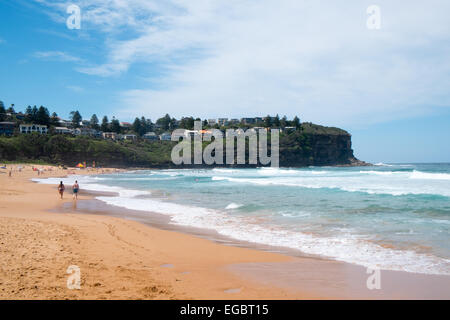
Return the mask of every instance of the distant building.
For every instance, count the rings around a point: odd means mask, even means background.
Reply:
[[[58,118],[59,122],[59,125],[60,123],[61,127],[64,127],[71,128],[73,124],[72,123],[71,121],[65,120],[61,118]]]
[[[171,141],[171,133],[165,132],[167,133],[164,133],[159,136],[161,141]]]
[[[255,122],[255,118],[241,118],[241,122],[244,124],[254,124]]]
[[[196,130],[186,130],[184,131],[184,135],[187,139],[189,136],[192,140],[195,136],[199,136],[201,134]]]
[[[122,139],[125,140],[131,140],[133,141],[137,139],[137,136],[134,134],[124,134],[123,136],[122,134]]]
[[[55,131],[56,134],[72,134],[73,132],[72,130],[66,127],[55,127],[54,131]]]
[[[25,115],[21,112],[15,114],[16,119],[21,120],[25,119]]]
[[[102,134],[104,139],[106,139],[117,140],[118,136],[117,133],[111,132],[103,132],[103,134]]]
[[[285,132],[292,132],[297,130],[297,128],[295,127],[290,126],[286,127],[282,130]]]
[[[228,123],[232,125],[235,125],[240,123],[239,119],[230,119]]]
[[[89,128],[81,127],[83,128],[77,128],[73,130],[73,134],[75,135],[92,136],[97,136],[97,130]]]
[[[255,117],[254,119],[256,124],[257,123],[263,122],[263,118],[261,117]]]
[[[149,132],[143,135],[143,137],[144,139],[149,140],[159,140],[159,138],[156,134],[155,132]]]
[[[20,127],[20,133],[22,134],[26,134],[36,132],[42,134],[46,134],[48,133],[48,129],[46,125],[28,124],[21,124]]]
[[[0,122],[0,135],[5,135],[9,136],[13,134],[14,133],[14,129],[15,123],[13,122]]]
[[[225,137],[230,137],[238,135],[242,135],[246,133],[245,132],[243,129],[240,128],[236,130],[227,130],[225,135],[227,136]]]
[[[207,121],[209,126],[210,125],[215,125],[217,123],[216,120],[217,119],[209,119]]]
[[[219,118],[217,121],[217,122],[220,126],[224,126],[228,124],[228,118]]]
[[[128,128],[127,129],[132,127],[132,124],[128,122],[120,122],[120,126],[124,128]]]

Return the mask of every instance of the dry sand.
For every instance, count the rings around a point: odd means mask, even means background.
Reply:
[[[156,229],[137,222],[106,216],[54,212],[61,202],[73,202],[70,192],[66,192],[64,200],[60,200],[55,186],[37,184],[29,180],[37,176],[37,172],[33,172],[30,165],[24,165],[22,172],[18,172],[16,164],[11,178],[7,175],[11,166],[0,174],[0,299],[7,299],[248,299],[279,299],[306,298],[305,294],[246,281],[225,269],[228,264],[290,261],[290,257],[254,250],[220,245],[211,241],[176,232]],[[71,264],[81,268],[81,290],[71,290],[67,288],[67,269]],[[38,177],[63,176],[69,171],[43,166],[39,167],[53,170],[45,172]],[[82,170],[75,173],[89,173]],[[79,201],[88,197],[80,196]]]

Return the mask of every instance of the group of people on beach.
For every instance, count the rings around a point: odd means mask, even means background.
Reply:
[[[76,200],[77,200],[79,190],[79,186],[78,181],[75,181],[75,182],[72,187],[73,195],[73,199]],[[58,191],[60,195],[61,199],[63,199],[64,191],[65,191],[65,187],[62,180],[60,183],[58,187]]]

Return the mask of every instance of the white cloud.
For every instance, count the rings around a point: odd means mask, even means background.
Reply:
[[[84,73],[106,77],[126,73],[133,64],[156,64],[166,72],[157,75],[158,86],[128,90],[120,93],[126,107],[121,106],[123,115],[143,113],[152,116],[159,116],[161,109],[176,116],[186,115],[211,116],[237,116],[275,114],[300,115],[302,119],[337,125],[364,124],[430,112],[434,108],[450,106],[450,60],[450,20],[448,16],[450,2],[443,0],[397,2],[385,0],[378,0],[382,16],[381,31],[371,31],[366,28],[366,9],[373,2],[356,0],[348,1],[241,0],[215,1],[189,0],[158,1],[148,0],[84,0],[76,2],[82,9],[83,28],[104,32],[108,53],[103,64],[77,69]],[[52,3],[63,8],[63,3]]]
[[[40,51],[34,53],[34,57],[41,59],[52,60],[68,62],[81,62],[84,60],[80,58],[72,55],[65,52],[59,51]]]

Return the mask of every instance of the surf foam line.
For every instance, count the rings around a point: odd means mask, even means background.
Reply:
[[[97,199],[111,205],[128,209],[146,212],[153,212],[170,216],[172,224],[213,230],[222,235],[236,240],[297,250],[303,253],[325,257],[340,261],[361,265],[367,267],[379,267],[380,269],[402,271],[427,274],[439,274],[450,275],[450,263],[444,259],[431,255],[423,254],[410,250],[403,250],[386,248],[357,236],[349,234],[339,237],[320,237],[284,229],[274,225],[269,227],[258,224],[251,218],[232,216],[220,211],[206,208],[189,206],[180,204],[151,199],[139,199],[131,197],[97,197]]]

